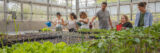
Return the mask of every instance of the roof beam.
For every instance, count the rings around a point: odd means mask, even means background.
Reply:
[[[50,5],[48,6],[50,7],[55,7],[62,8],[66,8],[71,9],[71,7],[64,6],[52,4],[43,3],[39,2],[32,1],[24,0],[8,0],[11,2],[15,2],[22,3],[20,2],[24,3],[31,4],[31,3],[35,5],[46,6]],[[3,1],[5,0],[2,0]],[[0,0],[0,1],[1,1],[1,0]]]
[[[79,9],[89,9],[96,8],[100,8],[102,6],[99,5],[97,6],[89,6],[81,8]],[[119,6],[126,5],[130,5],[130,2],[124,2],[119,4],[121,5]],[[115,3],[109,4],[108,7],[117,6],[117,5],[116,1]],[[156,0],[154,1],[150,1],[147,3],[151,3],[160,2],[160,0]],[[138,4],[140,2],[134,2],[131,4]]]

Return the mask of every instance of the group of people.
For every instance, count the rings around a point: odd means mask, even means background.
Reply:
[[[80,18],[81,19],[77,20],[77,16],[73,13],[70,14],[70,21],[68,23],[64,23],[64,21],[61,17],[61,15],[58,11],[57,15],[57,19],[53,22],[56,26],[56,30],[58,31],[62,31],[62,26],[64,26],[69,25],[68,29],[70,30],[68,31],[75,31],[79,28],[85,28],[89,29],[89,24],[92,24],[96,18],[98,18],[99,24],[99,29],[104,29],[108,30],[109,28],[113,29],[112,22],[111,20],[109,11],[107,11],[107,3],[105,2],[103,2],[101,6],[101,10],[98,11],[89,23],[89,19],[87,18],[87,14],[85,12],[81,12],[80,14]],[[147,3],[145,2],[142,2],[138,3],[138,8],[140,12],[139,11],[136,15],[135,23],[135,27],[145,27],[152,26],[152,24],[153,18],[152,13],[151,13],[146,10],[146,7]],[[121,18],[121,20],[119,24],[121,24],[124,29],[127,28],[131,28],[133,27],[132,23],[129,22],[129,17],[128,19],[127,15],[122,15]]]
[[[78,21],[77,18],[76,14],[72,13],[71,12],[69,16],[70,18],[70,22],[69,20],[66,24],[64,21],[61,17],[61,14],[59,12],[55,15],[57,15],[57,17],[54,22],[51,23],[55,23],[54,24],[56,27],[56,31],[62,31],[62,27],[68,25],[68,28],[70,32],[74,32],[75,31],[79,29],[77,28],[84,28],[89,29],[88,22],[89,24],[89,19],[87,18],[87,14],[85,12],[81,12],[80,14],[80,18]]]

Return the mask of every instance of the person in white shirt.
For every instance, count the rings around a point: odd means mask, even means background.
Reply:
[[[77,17],[74,13],[70,13],[70,19],[66,25],[68,25],[69,32],[74,32],[78,30],[78,26],[76,22],[77,18]]]
[[[56,15],[57,15],[57,17],[54,22],[53,22],[56,27],[56,31],[62,31],[62,28],[64,24],[64,21],[62,17],[61,19],[61,15],[58,11]]]
[[[79,22],[81,22],[81,24],[80,28],[83,29],[89,29],[89,24],[88,26],[89,22],[89,18],[88,20],[87,15],[85,12],[81,12],[80,14],[80,18]]]

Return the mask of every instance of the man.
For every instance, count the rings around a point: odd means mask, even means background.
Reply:
[[[152,13],[151,13],[146,10],[146,7],[147,3],[145,2],[142,2],[138,3],[138,8],[140,12],[139,11],[136,15],[135,26],[138,27],[145,27],[152,26],[152,24],[153,18]]]
[[[102,29],[107,29],[108,31],[109,27],[109,23],[112,29],[113,29],[112,23],[110,17],[109,11],[106,10],[107,4],[108,3],[104,2],[101,4],[101,11],[100,9],[92,19],[91,24],[98,16],[99,22],[99,28]]]

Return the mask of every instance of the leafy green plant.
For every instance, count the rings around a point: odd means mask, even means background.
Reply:
[[[0,48],[0,52],[5,53],[154,53],[152,52],[158,53],[158,49],[160,49],[159,37],[160,39],[159,33],[160,31],[158,27],[160,27],[160,24],[156,24],[150,27],[144,28],[134,28],[132,29],[119,31],[111,30],[106,31],[106,30],[99,30],[99,32],[105,31],[105,32],[106,33],[95,34],[96,36],[101,37],[101,39],[93,40],[85,42],[82,39],[82,43],[78,43],[72,44],[69,45],[64,42],[59,42],[61,43],[54,44],[50,42],[42,42],[44,43],[35,42],[29,43],[25,42],[21,44],[20,43],[13,45],[11,46],[13,47],[7,47]],[[89,31],[95,31],[93,30],[83,29],[82,31],[84,30]],[[84,37],[84,35],[81,36]]]
[[[55,44],[54,44],[50,42],[45,42],[42,44],[38,42],[29,43],[25,42],[22,44],[16,44],[11,46],[13,47],[6,47],[2,49],[1,47],[0,52],[7,53],[79,53],[80,52],[81,53],[85,51],[87,51],[81,47],[77,46],[72,46],[65,44],[67,43],[62,42]]]
[[[44,28],[39,31],[45,32],[49,32],[53,31],[49,28]]]

